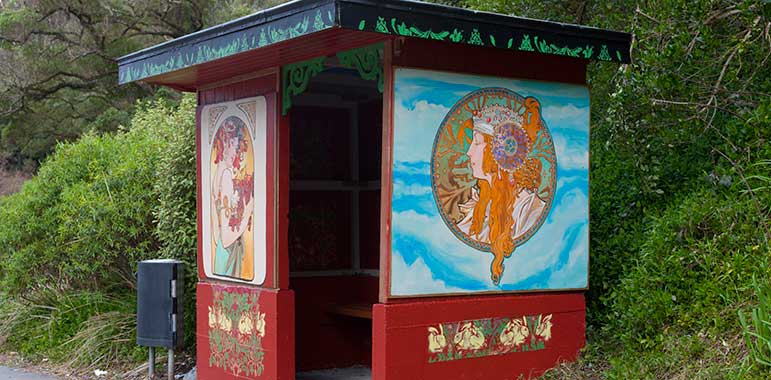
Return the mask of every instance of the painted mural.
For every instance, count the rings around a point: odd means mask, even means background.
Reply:
[[[209,366],[218,368],[238,376],[260,376],[264,369],[263,361],[264,355],[262,340],[265,335],[265,313],[260,311],[259,296],[259,291],[248,292],[228,289],[220,286],[213,286],[213,293],[212,306],[208,307],[209,344],[210,348]]]
[[[431,363],[512,353],[543,350],[552,336],[552,314],[547,315],[527,316],[512,318],[494,318],[468,321],[444,323],[428,327],[428,362]]]
[[[394,146],[393,171],[391,296],[467,293],[490,291],[524,291],[586,288],[587,284],[588,254],[588,159],[589,99],[586,87],[553,83],[517,80],[411,69],[397,69],[395,77]]]
[[[264,164],[266,156],[266,106],[264,96],[204,107],[202,114],[201,139],[203,234],[203,262],[206,275],[210,277],[257,284],[264,282],[266,271],[266,243],[265,226],[266,168]]]

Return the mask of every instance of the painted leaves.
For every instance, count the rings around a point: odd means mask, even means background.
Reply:
[[[262,339],[265,335],[266,328],[265,313],[260,312],[259,297],[259,292],[231,291],[224,288],[214,290],[212,305],[208,307],[209,345],[210,350],[209,365],[222,369],[237,376],[261,375],[264,369],[263,363],[264,351],[262,345]]]

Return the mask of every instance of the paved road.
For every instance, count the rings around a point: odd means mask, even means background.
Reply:
[[[26,372],[22,370],[6,367],[0,366],[0,380],[57,380],[54,378],[49,376],[37,374]]]

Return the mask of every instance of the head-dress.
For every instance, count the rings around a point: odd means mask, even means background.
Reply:
[[[475,131],[488,135],[493,138],[492,149],[492,155],[499,168],[510,173],[516,172],[525,162],[532,147],[526,131],[523,125],[523,117],[509,108],[499,105],[491,105],[474,112],[472,118]]]

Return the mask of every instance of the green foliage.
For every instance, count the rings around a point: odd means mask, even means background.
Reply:
[[[134,299],[136,262],[148,258],[173,257],[189,263],[189,278],[195,277],[195,182],[194,145],[195,99],[187,95],[179,105],[163,99],[140,103],[128,129],[105,135],[87,134],[75,143],[60,144],[52,155],[41,166],[37,176],[27,182],[20,192],[0,199],[0,294],[4,294],[0,307],[5,314],[0,323],[0,336],[7,336],[7,347],[29,354],[43,354],[75,364],[104,363],[135,352],[133,333],[135,328]],[[194,281],[189,279],[187,316],[194,317]]]
[[[153,234],[152,210],[158,205],[152,190],[156,173],[155,166],[167,144],[164,135],[177,127],[175,123],[158,123],[174,112],[171,106],[158,103],[158,107],[140,111],[132,124],[132,131],[102,136],[88,134],[76,143],[61,144],[41,168],[37,176],[24,185],[21,192],[0,200],[0,218],[5,221],[0,227],[0,254],[3,258],[0,280],[6,291],[16,293],[50,282],[65,282],[76,288],[95,288],[132,279],[135,261],[155,255],[159,245]]]
[[[47,286],[36,289],[25,298],[5,297],[0,305],[0,334],[7,338],[6,345],[26,355],[45,356],[58,360],[75,360],[90,353],[81,351],[87,347],[76,347],[75,343],[83,336],[83,327],[93,324],[92,319],[116,315],[124,316],[123,320],[127,319],[136,320],[134,309],[136,302],[132,294],[107,295],[102,292],[80,291],[67,290],[59,287]],[[133,345],[126,344],[127,340],[135,341],[133,323],[130,329],[118,323],[111,326],[113,334],[109,341],[109,348],[91,352],[97,355],[111,354],[113,359],[118,355],[135,355]],[[93,364],[105,363],[103,358]]]
[[[195,345],[195,288],[197,281],[197,218],[196,195],[195,98],[187,95],[183,100],[174,116],[174,123],[178,126],[173,134],[168,137],[168,145],[158,162],[154,191],[159,203],[153,214],[156,225],[154,233],[160,244],[159,257],[177,259],[185,262],[187,270],[184,278],[186,310],[185,319],[186,344]]]
[[[0,70],[4,75],[0,76],[0,165],[25,168],[31,171],[54,149],[58,142],[73,141],[87,132],[113,132],[120,125],[124,125],[132,113],[135,100],[153,95],[157,90],[154,86],[135,84],[117,86],[116,58],[155,44],[277,4],[281,0],[191,0],[169,1],[146,0],[118,1],[85,0],[76,2],[64,0],[0,2]]]
[[[529,17],[586,24],[634,33],[633,64],[618,66],[594,63],[589,66],[589,82],[592,92],[591,169],[591,286],[587,299],[592,344],[579,372],[556,372],[555,378],[657,379],[662,378],[738,379],[769,378],[770,372],[747,361],[742,329],[735,311],[753,297],[752,277],[769,278],[769,216],[771,200],[769,189],[771,149],[771,40],[767,4],[762,1],[701,1],[671,0],[654,2],[570,0],[523,1],[467,0],[466,4],[474,8]]]
[[[753,308],[747,316],[741,309],[739,312],[740,321],[744,332],[745,340],[747,346],[753,359],[760,364],[771,367],[771,285],[766,281],[762,283],[758,283],[757,279],[753,278],[753,287],[758,298],[758,306]]]

